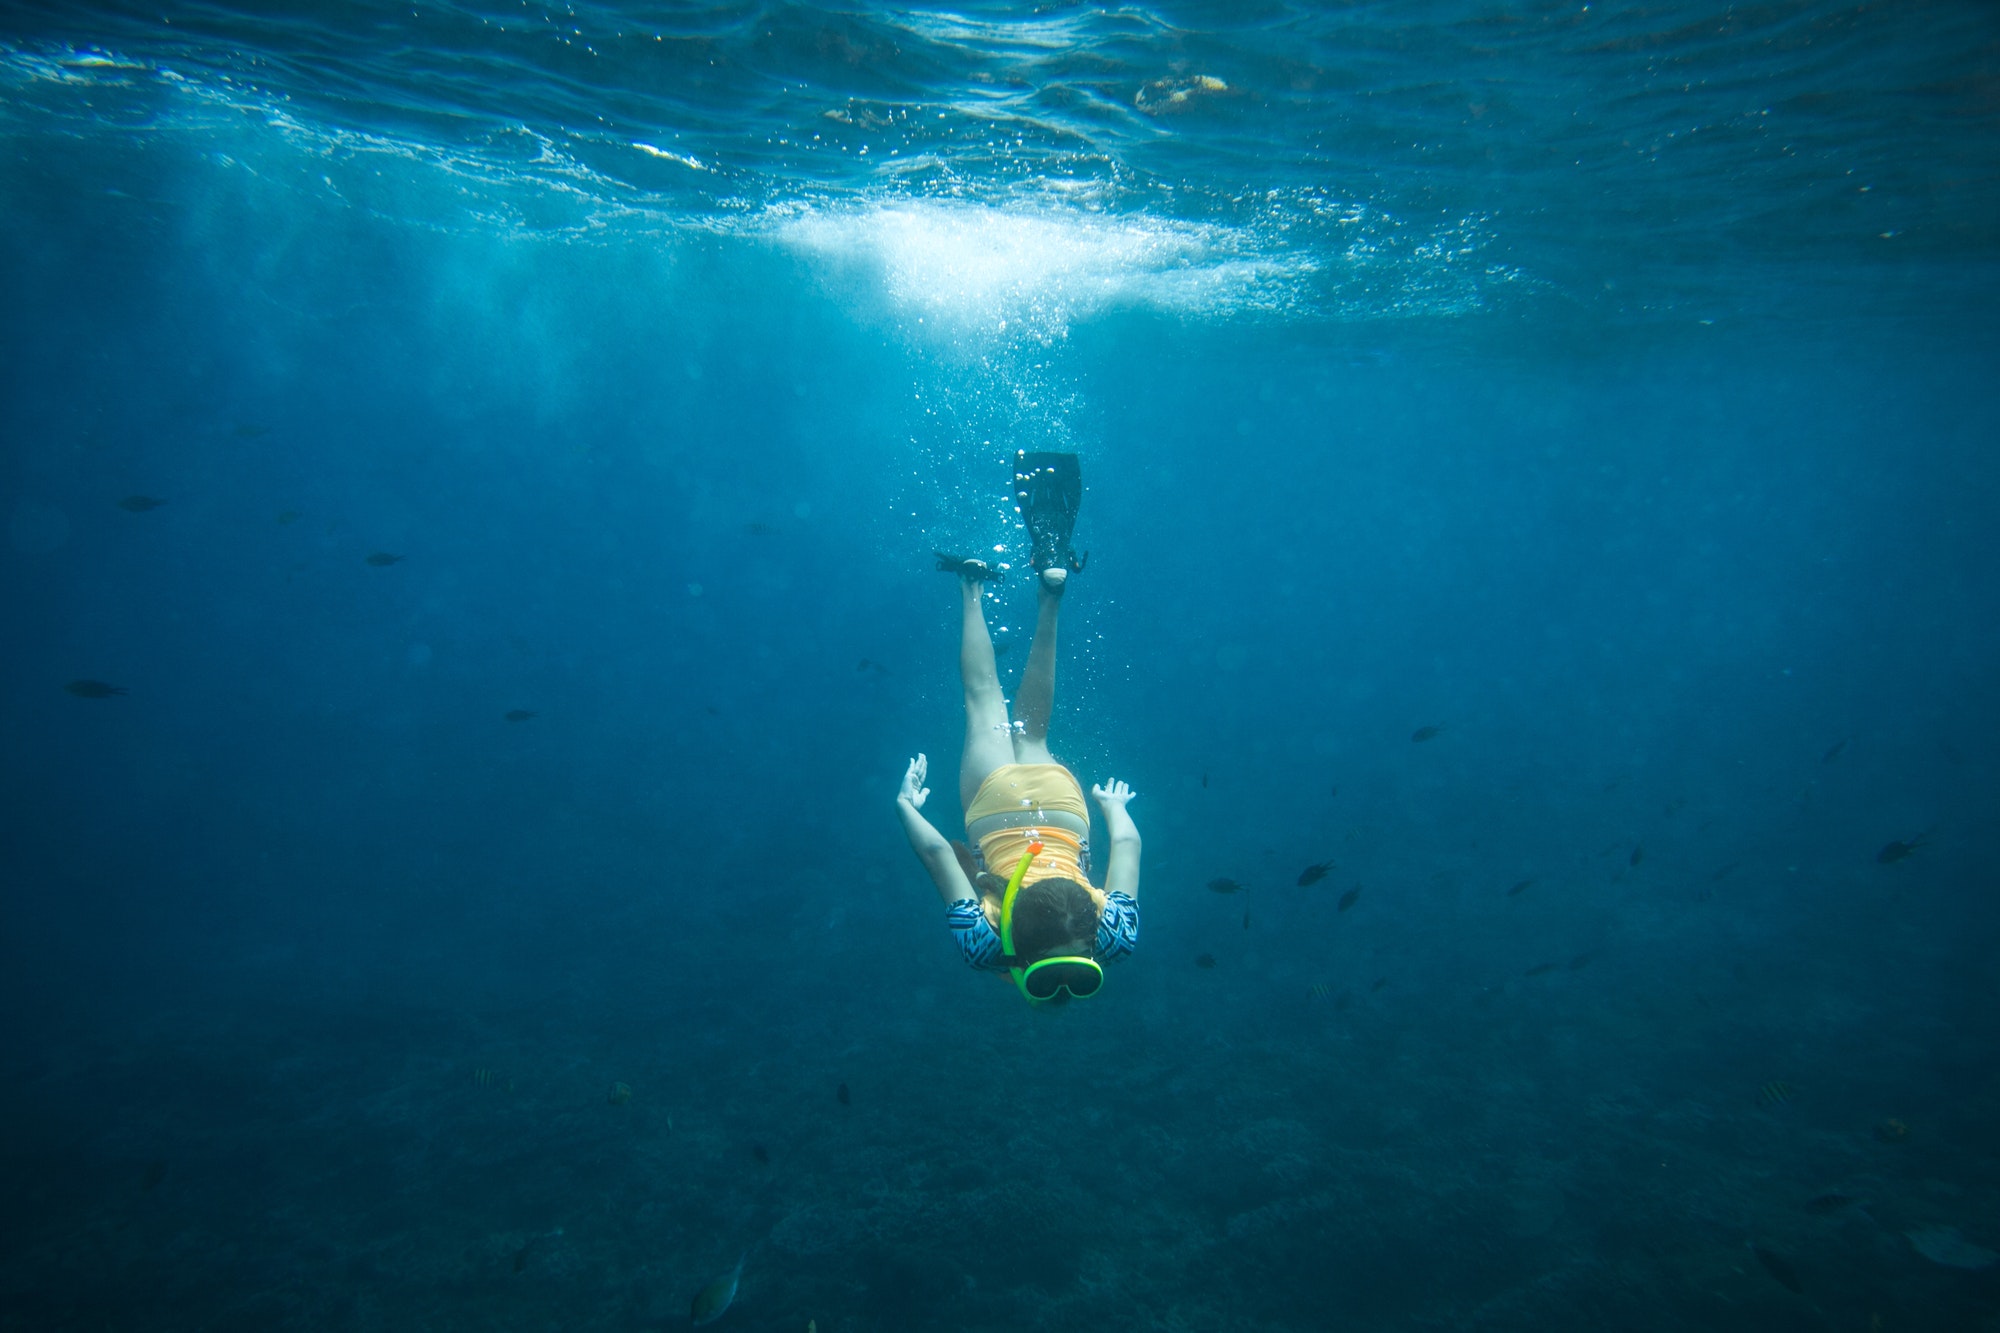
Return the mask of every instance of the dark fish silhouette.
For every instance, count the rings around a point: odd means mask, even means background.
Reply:
[[[760,1143],[752,1143],[751,1150],[753,1158],[761,1164],[770,1164],[770,1155],[765,1146]]]
[[[1325,877],[1335,863],[1331,860],[1310,865],[1300,872],[1296,882],[1300,886],[1306,886],[1314,883]]]
[[[269,433],[270,427],[261,424],[239,423],[234,427],[234,434],[240,438],[257,438]]]
[[[1201,953],[1195,960],[1196,966],[1203,969],[1213,969],[1216,965],[1216,960],[1211,954]]]
[[[1337,904],[1337,911],[1343,913],[1351,908],[1358,900],[1362,892],[1361,888],[1357,886],[1342,895]]]
[[[747,1257],[747,1251],[731,1272],[707,1284],[691,1301],[690,1321],[693,1326],[700,1327],[714,1322],[726,1312],[737,1294],[741,1276]]]
[[[857,665],[856,672],[865,672],[871,670],[880,675],[887,675],[891,674],[890,670],[885,666],[870,659],[862,658]]]
[[[1711,881],[1716,882],[1725,878],[1739,866],[1741,862],[1733,862],[1725,865],[1711,874]]]
[[[1643,848],[1640,844],[1635,844],[1628,858],[1628,865],[1632,867],[1638,866],[1643,859]]]
[[[1528,878],[1517,882],[1507,890],[1507,896],[1519,896],[1535,883],[1534,878]]]
[[[1428,741],[1439,735],[1443,728],[1439,725],[1426,725],[1417,729],[1412,733],[1410,738],[1413,743],[1420,743]]]
[[[1533,966],[1525,971],[1524,976],[1532,978],[1550,973],[1558,969],[1559,964],[1552,962],[1545,962]]]
[[[380,567],[387,567],[401,561],[404,557],[398,554],[377,551],[365,557],[365,563],[371,566]]]
[[[1822,754],[1821,762],[1832,762],[1839,757],[1848,742],[1848,738],[1842,738]]]
[[[1385,976],[1377,979],[1371,986],[1371,993],[1376,993],[1389,984],[1389,979]]]
[[[1234,880],[1226,877],[1219,877],[1208,881],[1207,886],[1211,891],[1221,894],[1232,894],[1243,891],[1244,887]]]
[[[1781,1285],[1795,1294],[1803,1294],[1803,1285],[1788,1261],[1779,1255],[1759,1244],[1752,1243],[1751,1249],[1766,1271]]]
[[[1246,930],[1250,929],[1251,919],[1251,913],[1246,909],[1242,921],[1242,928]]]
[[[89,679],[77,679],[70,682],[64,687],[67,692],[79,698],[100,699],[129,694],[127,689],[101,681]]]
[[[757,521],[745,523],[745,531],[749,534],[755,536],[766,536],[775,534],[777,529],[768,523]]]
[[[1802,1206],[1806,1212],[1816,1215],[1828,1215],[1839,1211],[1855,1201],[1855,1196],[1834,1192],[1819,1195],[1805,1202]]]
[[[1926,840],[1925,835],[1919,835],[1909,840],[1894,840],[1884,845],[1877,855],[1876,860],[1879,864],[1891,864],[1906,859],[1922,846]]]
[[[1578,971],[1589,965],[1596,956],[1594,951],[1587,951],[1574,956],[1567,965],[1569,970]]]
[[[536,711],[517,708],[510,710],[503,715],[504,719],[511,723],[523,722],[537,716]]]
[[[146,1165],[142,1179],[142,1189],[148,1193],[157,1188],[166,1178],[168,1168],[166,1162],[159,1160],[153,1160]]]
[[[118,507],[132,513],[142,513],[159,507],[165,504],[166,500],[135,494],[118,501]]]
[[[1767,1105],[1781,1105],[1791,1101],[1796,1090],[1788,1083],[1781,1080],[1773,1080],[1759,1088],[1759,1099]]]
[[[1205,769],[1201,775],[1201,787],[1205,790],[1209,787],[1209,774]]]
[[[838,1103],[842,1106],[851,1106],[851,1094],[848,1086],[845,1082],[841,1082],[837,1085],[836,1096]]]
[[[288,526],[296,522],[302,516],[299,510],[286,510],[278,514],[276,520],[279,525]]]

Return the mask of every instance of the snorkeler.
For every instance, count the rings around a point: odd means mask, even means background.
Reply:
[[[1016,459],[1015,492],[1031,536],[1039,615],[1011,717],[1001,689],[983,604],[983,584],[999,574],[984,561],[938,554],[939,568],[959,575],[962,612],[961,669],[967,726],[959,783],[969,846],[945,840],[920,811],[928,797],[926,756],[920,753],[909,765],[896,802],[907,835],[948,906],[947,922],[967,962],[976,969],[1009,973],[1024,996],[1035,1003],[1093,996],[1104,982],[1101,963],[1128,956],[1137,943],[1140,837],[1126,808],[1135,793],[1116,779],[1092,788],[1110,835],[1103,888],[1089,883],[1089,813],[1079,781],[1051,756],[1046,739],[1053,709],[1058,611],[1069,576],[1085,566],[1069,547],[1082,487],[1075,454],[1021,452]]]

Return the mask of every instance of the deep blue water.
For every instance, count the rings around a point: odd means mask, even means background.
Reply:
[[[2000,1215],[2000,389],[2000,18],[1986,3],[975,5],[959,8],[516,4],[0,5],[0,1070],[0,1329],[684,1328],[693,1294],[749,1251],[729,1328],[778,1330],[2000,1329]],[[929,811],[956,837],[956,602],[930,551],[1019,546],[1007,467],[1016,446],[1078,451],[1088,485],[1064,623],[1055,750],[1086,780],[1129,779],[1145,844],[1142,947],[1090,1002],[1043,1014],[958,959],[891,805],[912,753],[944,773]],[[991,605],[1011,689],[1034,603],[1018,573]]]

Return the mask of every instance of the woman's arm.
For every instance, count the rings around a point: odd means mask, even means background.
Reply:
[[[1108,783],[1094,787],[1092,793],[1097,799],[1109,833],[1110,847],[1106,870],[1105,892],[1121,891],[1136,900],[1139,888],[1141,844],[1140,836],[1126,808],[1135,794],[1125,782],[1114,779]]]
[[[978,897],[963,871],[949,842],[943,838],[919,811],[931,792],[923,785],[927,772],[927,757],[921,753],[910,763],[897,798],[897,809],[912,848],[931,876],[944,902],[948,904]]]

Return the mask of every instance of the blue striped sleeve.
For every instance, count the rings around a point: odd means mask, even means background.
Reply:
[[[1139,921],[1138,905],[1132,897],[1120,891],[1111,891],[1106,894],[1107,903],[1100,919],[1095,948],[1096,957],[1101,963],[1128,957],[1135,949],[1138,941]]]
[[[1001,962],[1002,952],[1000,940],[988,921],[980,902],[975,899],[963,899],[950,904],[947,914],[947,924],[967,964],[975,969],[987,971],[1006,970]]]

